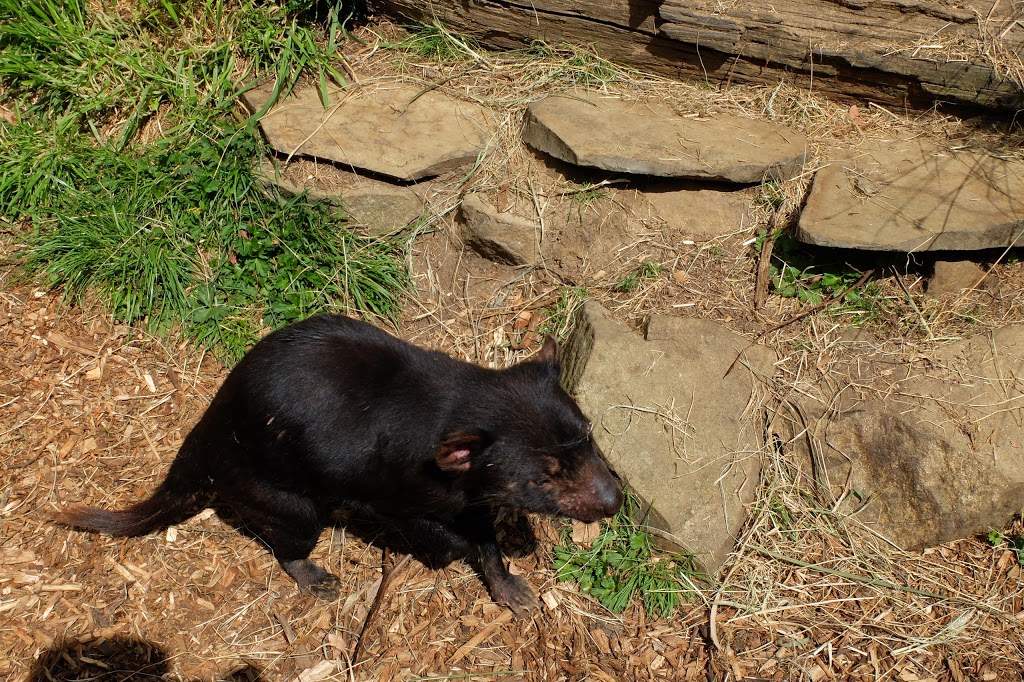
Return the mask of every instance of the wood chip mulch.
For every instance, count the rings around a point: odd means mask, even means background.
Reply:
[[[1021,680],[1020,646],[996,655],[979,631],[977,652],[962,651],[962,636],[948,647],[938,640],[896,650],[864,630],[886,628],[886,613],[865,614],[855,629],[820,611],[844,600],[841,580],[828,587],[838,594],[800,610],[800,599],[816,603],[821,576],[790,569],[776,572],[794,606],[785,612],[743,613],[723,602],[711,611],[712,595],[667,620],[650,622],[638,605],[617,616],[553,576],[548,552],[560,533],[561,520],[534,522],[540,546],[532,555],[512,560],[515,571],[525,573],[545,604],[540,614],[522,621],[492,602],[472,569],[460,563],[435,572],[412,560],[399,571],[366,635],[360,661],[347,659],[381,580],[381,550],[340,526],[324,535],[314,557],[342,580],[342,597],[330,604],[299,593],[267,550],[233,530],[209,511],[167,531],[139,538],[117,539],[69,530],[50,521],[50,514],[74,501],[119,508],[147,494],[161,478],[187,431],[198,418],[227,370],[188,344],[156,339],[115,323],[96,308],[63,305],[56,294],[0,280],[0,595],[0,679],[37,682],[142,679],[272,681],[469,679],[474,680],[915,680]],[[1022,589],[1020,571],[1007,553],[970,539],[922,559],[949,562],[961,593]],[[998,643],[1021,630],[1001,622]],[[753,562],[734,567],[733,575],[760,570]]]

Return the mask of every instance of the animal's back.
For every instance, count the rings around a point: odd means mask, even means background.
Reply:
[[[199,428],[209,429],[210,439],[221,445],[209,454],[221,458],[231,472],[243,471],[289,489],[316,489],[325,501],[379,488],[384,478],[413,464],[419,458],[433,459],[428,449],[439,435],[432,432],[443,422],[435,417],[449,409],[453,388],[468,366],[437,352],[416,348],[366,323],[344,317],[320,316],[272,334],[256,345],[232,372]]]

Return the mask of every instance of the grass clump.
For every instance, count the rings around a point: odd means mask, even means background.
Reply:
[[[610,611],[620,614],[635,599],[640,598],[648,614],[653,618],[669,617],[682,602],[695,596],[693,579],[701,576],[692,558],[655,549],[652,535],[636,519],[640,514],[640,503],[636,496],[627,492],[623,507],[613,519],[601,523],[601,532],[587,550],[573,544],[569,530],[563,534],[563,543],[554,549],[554,569],[559,580],[572,580],[578,584],[582,592],[595,597]]]
[[[583,286],[562,288],[557,300],[542,309],[543,318],[538,327],[538,333],[544,336],[551,336],[557,339],[566,339],[571,331],[576,311],[582,306],[587,297],[587,288]]]
[[[231,56],[227,49],[200,50],[169,45],[145,30],[146,21],[135,23],[102,14],[91,15],[85,0],[43,0],[27,3],[16,0],[0,0],[0,80],[8,90],[4,99],[16,99],[27,118],[68,119],[92,133],[100,143],[111,143],[117,150],[127,145],[144,121],[166,103],[185,110],[224,106],[230,87]]]
[[[435,19],[432,23],[424,23],[406,26],[407,37],[399,42],[388,46],[393,49],[404,50],[424,58],[442,63],[468,60],[482,61],[479,45],[471,38],[455,34]]]
[[[345,78],[333,65],[339,39],[346,35],[346,22],[352,18],[351,10],[344,18],[340,16],[341,6],[340,1],[329,7],[324,21],[326,36],[322,37],[299,22],[299,16],[310,13],[315,3],[310,0],[293,0],[280,6],[267,6],[264,11],[250,11],[242,13],[237,41],[239,54],[249,59],[251,72],[269,71],[276,74],[275,89],[264,110],[256,113],[256,118],[263,114],[278,98],[290,92],[303,72],[307,72],[316,80],[321,103],[325,108],[329,105],[328,88],[329,80],[344,86]]]
[[[583,87],[599,88],[610,83],[626,80],[636,75],[635,71],[615,64],[601,57],[591,48],[569,45],[554,46],[536,40],[527,50],[528,54],[537,61],[550,63],[552,68],[546,79]]]
[[[639,267],[631,271],[614,285],[613,290],[622,293],[628,293],[636,290],[643,281],[653,279],[659,276],[664,269],[662,264],[649,260],[645,260]]]
[[[257,70],[277,55],[278,90],[290,86],[299,71],[324,60],[330,46],[296,56],[296,44],[314,41],[313,30],[276,16],[282,10],[245,2],[231,8],[234,26],[225,27],[228,6],[215,1],[178,8],[163,4],[134,24],[101,14],[91,15],[82,0],[43,0],[40,4],[0,0],[0,76],[22,120],[0,128],[0,214],[31,227],[21,236],[26,248],[18,255],[30,275],[40,275],[70,296],[97,291],[120,321],[145,324],[156,332],[181,324],[189,335],[229,358],[238,358],[266,327],[275,328],[323,310],[351,308],[382,317],[394,317],[407,278],[396,245],[357,237],[340,225],[334,210],[297,197],[286,201],[264,187],[255,172],[265,150],[251,120],[237,115],[234,75],[251,48],[252,27],[282,26],[276,37],[263,33],[262,51],[248,67]],[[145,142],[137,131],[155,123],[155,141]],[[235,29],[243,42],[217,38]],[[190,24],[178,20],[189,9]]]

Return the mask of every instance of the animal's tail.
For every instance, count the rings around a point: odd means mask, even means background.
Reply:
[[[76,506],[65,510],[54,517],[55,522],[76,528],[104,533],[114,536],[138,536],[183,521],[197,513],[211,501],[213,496],[209,484],[210,480],[204,471],[197,471],[190,457],[183,457],[181,453],[173,462],[166,478],[148,499],[143,500],[124,510],[111,511],[85,506]]]

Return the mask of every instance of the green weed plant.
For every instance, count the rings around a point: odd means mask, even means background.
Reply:
[[[652,535],[639,520],[642,506],[636,496],[627,492],[623,507],[614,518],[601,524],[601,532],[588,549],[572,543],[570,529],[564,531],[562,544],[554,548],[554,569],[559,580],[577,582],[581,591],[598,599],[603,606],[613,613],[621,613],[636,599],[640,599],[651,618],[667,618],[685,601],[695,597],[694,580],[704,580],[691,557],[655,549]]]
[[[1024,535],[1011,535],[998,531],[992,530],[987,535],[987,539],[990,545],[994,548],[1004,548],[1015,553],[1019,565],[1024,567]]]
[[[869,281],[862,288],[845,291],[861,278],[862,273],[844,264],[818,262],[800,243],[788,235],[776,234],[769,271],[773,293],[785,298],[794,298],[811,305],[816,305],[824,301],[834,299],[846,292],[833,306],[834,312],[854,312],[858,320],[863,321],[877,314],[880,303],[877,284]],[[768,236],[767,230],[761,229],[757,234],[754,245],[755,252],[760,253]]]

